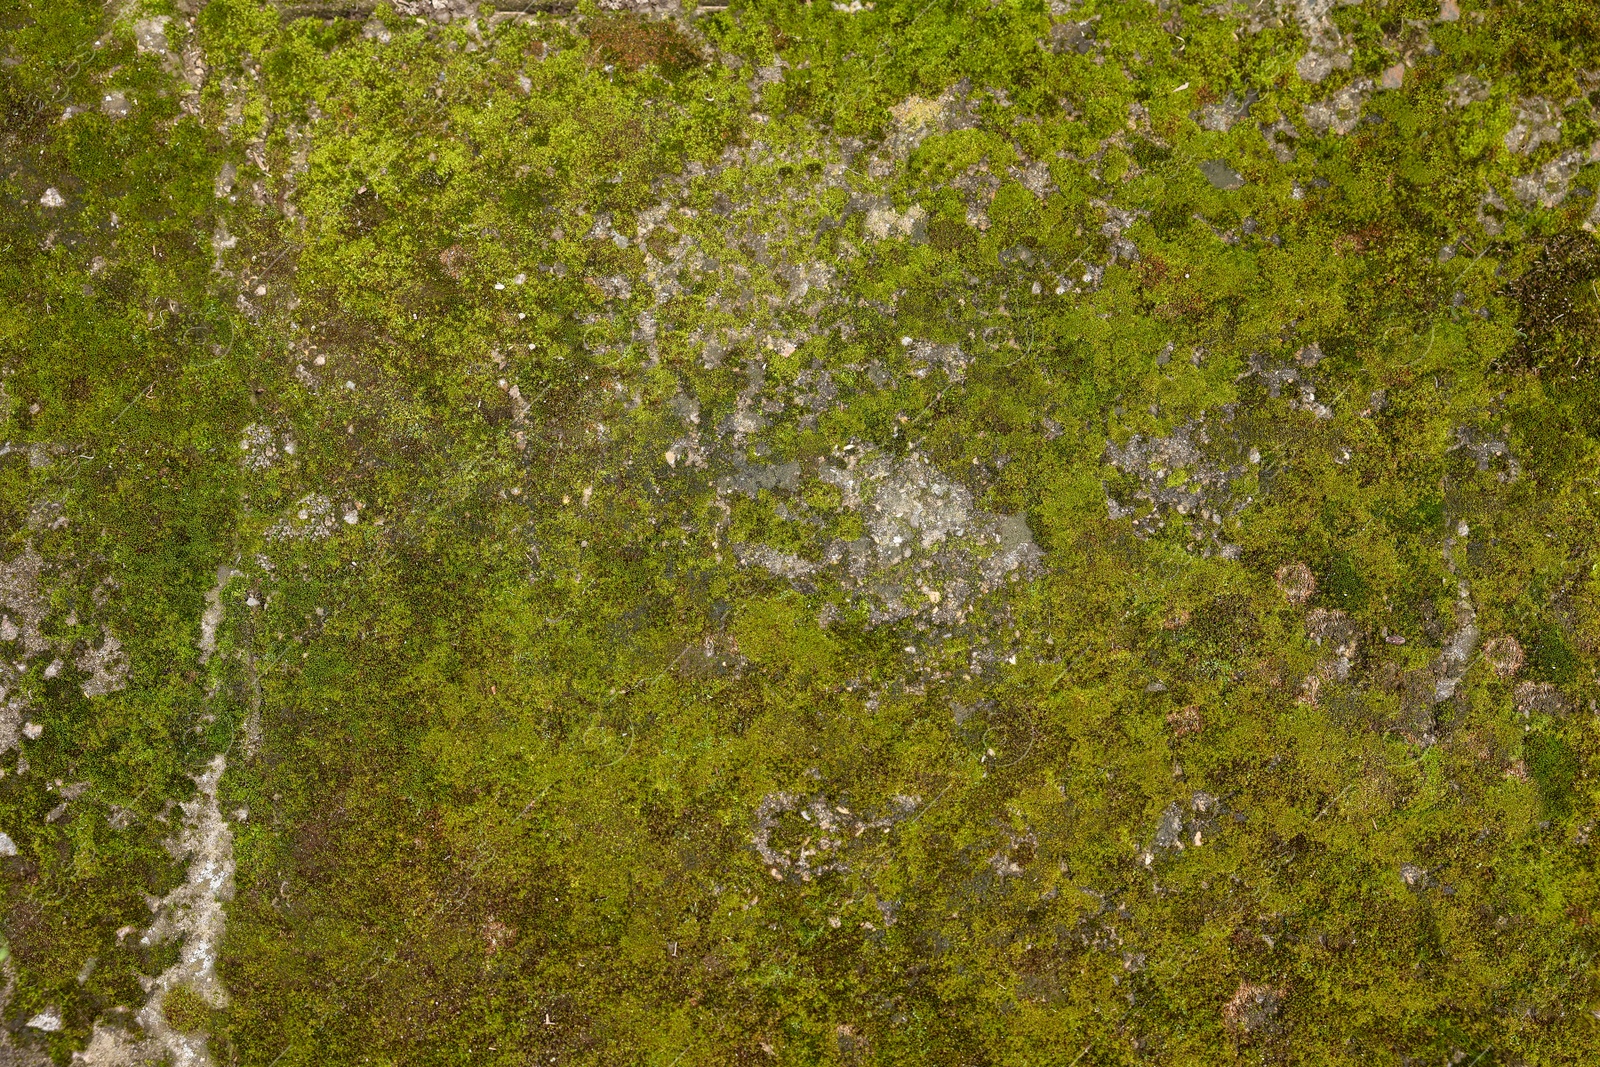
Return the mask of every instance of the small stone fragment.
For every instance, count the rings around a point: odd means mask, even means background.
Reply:
[[[28,1019],[25,1025],[29,1027],[43,1032],[52,1033],[60,1031],[63,1025],[63,1019],[58,1009],[52,1007],[41,1012]]]
[[[1280,566],[1274,574],[1275,583],[1291,604],[1302,605],[1308,602],[1316,588],[1315,576],[1307,565],[1297,560]]]
[[[1196,704],[1186,706],[1167,714],[1166,721],[1176,737],[1180,737],[1202,731],[1203,723],[1200,706]]]
[[[1234,1032],[1247,1035],[1265,1031],[1273,1027],[1280,1009],[1283,997],[1282,991],[1263,984],[1242,983],[1234,995],[1224,1007],[1222,1012],[1224,1024]]]
[[[1523,648],[1514,636],[1504,635],[1489,639],[1483,646],[1483,655],[1495,675],[1503,678],[1512,677],[1521,669],[1525,658]]]

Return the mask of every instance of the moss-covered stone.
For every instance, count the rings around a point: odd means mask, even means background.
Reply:
[[[186,1063],[1586,1063],[1596,1045],[1593,900],[1597,395],[1591,369],[1599,33],[1586,3],[1411,2],[753,3],[500,11],[458,3],[312,10],[239,0],[124,6],[21,1],[0,12],[0,837],[7,1057],[106,1063],[134,1054]]]

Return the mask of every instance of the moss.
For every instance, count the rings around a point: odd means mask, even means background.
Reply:
[[[188,985],[179,985],[166,992],[161,1001],[161,1013],[172,1027],[180,1032],[191,1033],[202,1030],[206,1025],[210,1016],[210,1007],[195,989]]]
[[[1593,390],[1588,380],[1587,193],[1529,209],[1514,184],[1591,138],[1585,6],[1543,1],[1436,22],[1437,4],[1339,8],[1353,63],[1313,85],[1294,72],[1309,42],[1293,18],[1097,0],[1064,14],[1041,4],[747,4],[666,21],[619,13],[420,24],[413,18],[292,20],[264,3],[212,0],[193,19],[168,11],[169,61],[89,4],[34,5],[0,17],[2,128],[0,563],[41,552],[46,653],[8,642],[6,692],[44,732],[2,758],[0,907],[18,981],[7,1019],[59,1009],[58,1061],[181,955],[123,932],[186,874],[163,847],[192,773],[221,750],[238,867],[221,967],[231,1006],[215,1013],[184,985],[161,1004],[174,1026],[207,1030],[217,1062],[1104,1063],[1582,1062],[1593,1042],[1588,840],[1596,814],[1584,689],[1594,670]],[[915,455],[970,512],[926,546],[934,493],[880,497],[831,473]],[[1405,61],[1402,89],[1368,92],[1348,134],[1316,134],[1305,107]],[[1520,156],[1504,140],[1530,94],[1567,102],[1559,140]],[[127,649],[127,688],[85,695],[102,628]],[[1505,673],[1477,653],[1485,640],[1516,636],[1527,661]],[[215,652],[196,647],[219,563],[242,572],[216,594]],[[1005,544],[973,543],[979,513],[1024,518]],[[736,549],[760,546],[816,567],[775,575]],[[208,65],[197,93],[178,81],[185,47]],[[1486,80],[1486,100],[1450,104],[1462,74]],[[1025,538],[1042,556],[987,582]],[[1217,190],[1199,168],[1217,159],[1245,180]],[[1230,98],[1251,108],[1229,127],[1205,115]],[[1315,593],[1290,596],[1289,566],[1315,576]],[[97,106],[111,88],[134,102],[123,118]]]

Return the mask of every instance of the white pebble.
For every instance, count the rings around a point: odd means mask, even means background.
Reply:
[[[56,1032],[62,1029],[63,1022],[59,1010],[50,1008],[37,1014],[28,1020],[26,1026],[45,1032]]]

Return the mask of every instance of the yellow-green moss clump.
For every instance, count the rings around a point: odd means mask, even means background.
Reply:
[[[168,1024],[180,1032],[191,1033],[204,1029],[210,1016],[210,1007],[193,987],[188,985],[179,985],[168,991],[161,1000],[161,1011]]]

